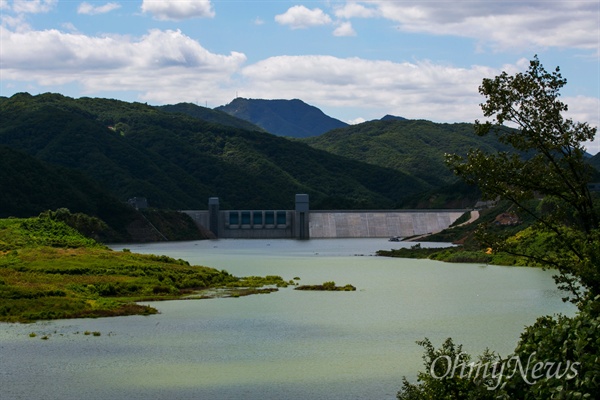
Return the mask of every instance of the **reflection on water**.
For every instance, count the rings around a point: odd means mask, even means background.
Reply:
[[[28,325],[0,324],[0,380],[2,399],[238,399],[393,399],[404,375],[412,379],[422,367],[421,350],[414,342],[428,336],[437,347],[446,337],[452,337],[469,352],[478,353],[487,347],[506,355],[512,350],[522,329],[539,315],[574,312],[569,305],[562,303],[549,272],[528,268],[515,268],[374,257],[374,251],[404,245],[377,239],[302,240],[228,240],[113,246],[138,252],[162,254],[229,271],[235,275],[280,275],[287,280],[299,276],[302,284],[315,284],[332,280],[341,285],[349,283],[357,287],[357,292],[302,292],[287,288],[275,293],[231,299],[194,300],[151,303],[161,311],[160,315],[46,322]],[[101,336],[84,335],[85,331],[99,331]],[[37,332],[37,338],[29,338],[29,332]],[[49,335],[49,340],[39,340],[42,335]]]

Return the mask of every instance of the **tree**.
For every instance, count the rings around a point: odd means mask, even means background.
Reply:
[[[427,349],[424,358],[427,373],[419,373],[415,384],[405,380],[397,396],[399,400],[450,398],[457,399],[493,398],[498,399],[555,399],[596,398],[600,388],[600,236],[598,199],[587,188],[593,172],[585,161],[583,143],[594,138],[596,130],[585,123],[576,123],[561,116],[568,108],[559,99],[559,90],[567,83],[558,70],[548,73],[535,56],[527,72],[510,76],[504,72],[493,79],[484,79],[478,91],[488,99],[481,105],[484,115],[493,119],[485,123],[476,122],[476,134],[481,135],[494,134],[504,143],[513,147],[514,151],[489,154],[472,149],[466,157],[447,155],[447,164],[468,183],[477,185],[486,199],[505,199],[536,222],[533,225],[509,238],[483,231],[479,232],[480,240],[494,250],[524,257],[532,264],[555,268],[559,272],[555,278],[559,287],[568,290],[572,301],[578,304],[579,310],[574,317],[559,316],[541,317],[523,332],[514,354],[502,359],[487,351],[479,359],[475,376],[494,379],[475,379],[462,373],[464,369],[451,369],[440,361],[463,360],[463,364],[470,368],[472,357],[462,353],[461,348],[448,339],[437,351],[427,339],[419,343]],[[494,374],[498,365],[506,367],[498,376]]]
[[[420,384],[416,385],[403,378],[403,388],[397,395],[397,400],[453,400],[457,399],[476,400],[496,399],[497,393],[487,388],[495,384],[489,379],[489,374],[484,374],[479,370],[471,369],[470,365],[476,364],[481,366],[490,365],[500,361],[500,357],[492,352],[487,351],[475,361],[467,354],[462,351],[462,345],[455,345],[449,337],[439,349],[435,349],[430,340],[426,338],[416,343],[425,348],[423,359],[426,372],[419,372],[417,379]]]
[[[585,295],[596,296],[600,294],[600,247],[599,212],[589,188],[593,170],[585,161],[584,142],[594,139],[596,129],[585,123],[576,123],[562,116],[568,106],[559,100],[560,90],[566,83],[558,67],[551,73],[545,70],[536,56],[530,63],[528,71],[511,76],[504,72],[492,79],[484,79],[478,91],[487,99],[481,106],[484,116],[493,118],[486,122],[475,121],[477,135],[495,134],[502,143],[510,145],[515,151],[489,154],[479,150],[471,150],[466,157],[447,155],[447,162],[457,175],[467,182],[478,186],[486,199],[504,198],[536,221],[524,238],[543,238],[544,246],[529,246],[517,240],[481,233],[480,239],[495,251],[501,251],[524,257],[533,265],[554,268],[559,272],[555,278],[560,288],[570,292],[569,299],[574,302],[581,301]]]

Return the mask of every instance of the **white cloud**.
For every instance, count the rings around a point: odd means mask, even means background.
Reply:
[[[477,91],[482,79],[496,76],[503,70],[510,74],[526,70],[528,63],[525,59],[496,68],[475,65],[465,68],[434,63],[429,61],[397,62],[359,58],[340,58],[326,55],[276,56],[245,66],[246,56],[235,51],[227,55],[211,53],[195,40],[177,30],[152,30],[142,37],[114,36],[88,36],[78,33],[65,33],[57,30],[25,31],[10,30],[4,26],[0,28],[0,69],[5,86],[17,82],[34,83],[52,91],[61,91],[61,85],[78,84],[86,95],[94,94],[136,92],[140,99],[153,103],[174,103],[185,101],[207,100],[213,106],[229,103],[237,90],[250,98],[299,98],[322,109],[330,115],[343,120],[357,121],[356,116],[366,119],[381,118],[385,113],[416,119],[420,118],[441,122],[469,122],[483,118],[479,105],[484,100]],[[569,117],[598,126],[600,99],[580,96],[563,99],[569,106]]]
[[[336,17],[341,18],[347,19],[356,18],[370,18],[375,17],[379,15],[377,9],[371,8],[366,7],[360,4],[353,2],[349,2],[343,6],[335,8],[335,12]]]
[[[281,56],[270,58],[244,68],[242,73],[249,83],[245,90],[251,97],[266,98],[300,98],[306,101],[329,107],[359,107],[382,115],[386,113],[405,116],[409,118],[425,118],[440,121],[453,121],[464,118],[471,121],[480,116],[478,104],[482,102],[477,89],[483,78],[496,75],[499,71],[490,68],[477,66],[466,69],[434,64],[425,61],[418,63],[396,63],[388,61],[375,61],[356,58],[339,58],[328,56]]]
[[[62,23],[61,26],[62,28],[73,33],[75,33],[79,32],[79,31],[73,23],[69,22],[64,22],[66,23]]]
[[[337,118],[350,120],[357,115],[335,116],[345,108],[357,110],[366,118],[379,118],[386,114],[397,115],[414,119],[425,119],[441,122],[471,122],[477,119],[484,119],[479,105],[484,100],[477,90],[484,78],[491,78],[503,71],[512,74],[525,69],[518,66],[520,60],[514,65],[505,65],[500,69],[476,65],[466,68],[437,64],[427,61],[398,63],[387,61],[376,61],[357,58],[339,58],[328,56],[281,56],[269,58],[246,67],[242,71],[246,84],[244,91],[249,98],[298,98],[327,110]],[[600,102],[596,97],[565,98],[570,107],[568,116],[597,125]]]
[[[79,83],[87,94],[105,91],[137,91],[144,98],[160,102],[180,101],[184,99],[195,99],[199,95],[219,92],[246,60],[245,54],[233,52],[229,55],[212,54],[197,42],[178,31],[167,31],[153,30],[143,37],[135,39],[121,36],[105,37],[92,37],[79,34],[63,33],[56,30],[34,31],[19,33],[0,27],[2,39],[0,55],[3,80],[34,81],[43,86],[62,85],[69,83]]]
[[[21,13],[44,13],[48,12],[54,8],[58,2],[58,0],[14,0],[12,8],[14,12]]]
[[[351,124],[349,125],[354,125],[362,123],[367,121],[364,118],[360,117],[346,121],[346,123]]]
[[[143,0],[141,8],[144,13],[149,13],[159,20],[169,20],[176,21],[193,18],[211,18],[215,16],[210,0]]]
[[[287,10],[284,14],[276,15],[275,18],[276,22],[282,25],[288,25],[293,29],[299,29],[330,24],[332,21],[329,15],[325,14],[322,9],[316,8],[311,10],[303,6],[293,6]]]
[[[16,16],[12,16],[4,14],[0,15],[0,19],[2,26],[7,27],[19,32],[26,31],[31,29],[30,25],[27,23],[24,14],[20,14]]]
[[[378,15],[398,23],[401,31],[468,37],[488,43],[496,50],[505,50],[515,48],[524,49],[544,47],[569,47],[598,50],[599,46],[598,35],[600,28],[598,24],[598,9],[597,2],[572,0],[554,1],[523,1],[495,2],[440,0],[433,2],[411,1],[392,1],[378,0],[367,3],[378,8]]]
[[[101,6],[95,6],[86,2],[84,2],[79,5],[77,12],[80,14],[93,15],[106,13],[112,11],[121,7],[121,5],[117,3],[110,2],[105,4]]]
[[[346,21],[339,24],[339,26],[334,30],[333,35],[336,36],[340,37],[351,36],[356,36],[356,33],[353,28],[351,22]]]

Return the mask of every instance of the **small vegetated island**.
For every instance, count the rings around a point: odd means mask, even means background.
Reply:
[[[356,289],[353,285],[347,284],[343,286],[336,286],[335,281],[327,281],[322,284],[318,285],[301,285],[294,288],[295,290],[314,291],[356,291]]]
[[[0,220],[0,321],[15,322],[31,322],[43,319],[52,319],[113,316],[157,313],[156,309],[138,303],[146,301],[215,297],[237,297],[250,294],[271,292],[288,285],[280,276],[238,278],[225,271],[202,266],[192,266],[186,261],[165,256],[135,254],[127,250],[113,251],[104,245],[86,237],[63,222],[53,219],[50,213],[39,217],[23,219],[12,218]]]

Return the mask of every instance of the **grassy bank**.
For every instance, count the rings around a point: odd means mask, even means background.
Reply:
[[[208,288],[230,288],[230,295],[235,297],[247,292],[246,287],[256,288],[265,285],[286,285],[280,277],[244,279],[235,277],[226,272],[202,266],[191,266],[186,261],[165,256],[135,254],[128,251],[113,251],[105,246],[83,236],[65,224],[48,218],[29,218],[25,219],[0,219],[0,321],[27,322],[43,319],[94,317],[157,313],[153,308],[136,304],[141,301],[179,299]]]
[[[420,259],[429,259],[448,262],[467,263],[477,263],[494,264],[494,255],[488,254],[483,250],[466,250],[460,246],[456,247],[436,248],[424,248],[417,244],[409,248],[404,248],[388,250],[381,250],[377,251],[377,255],[381,256],[407,258]]]
[[[520,217],[516,223],[506,224],[497,223],[499,216],[508,215],[514,215],[515,211],[511,205],[505,202],[501,202],[493,208],[479,211],[480,216],[475,222],[463,225],[461,223],[467,221],[470,213],[464,215],[450,227],[438,233],[419,239],[420,241],[439,242],[448,242],[448,247],[436,248],[422,247],[419,243],[407,248],[387,250],[379,250],[376,254],[380,256],[421,259],[431,259],[440,261],[462,263],[477,263],[512,266],[535,266],[532,262],[526,258],[511,255],[506,252],[493,251],[478,239],[478,232],[486,232],[503,238],[514,245],[513,249],[516,254],[526,253],[532,250],[542,253],[546,253],[553,250],[547,248],[546,238],[536,234],[529,229],[533,221],[530,216]],[[536,200],[531,204],[538,204]]]

